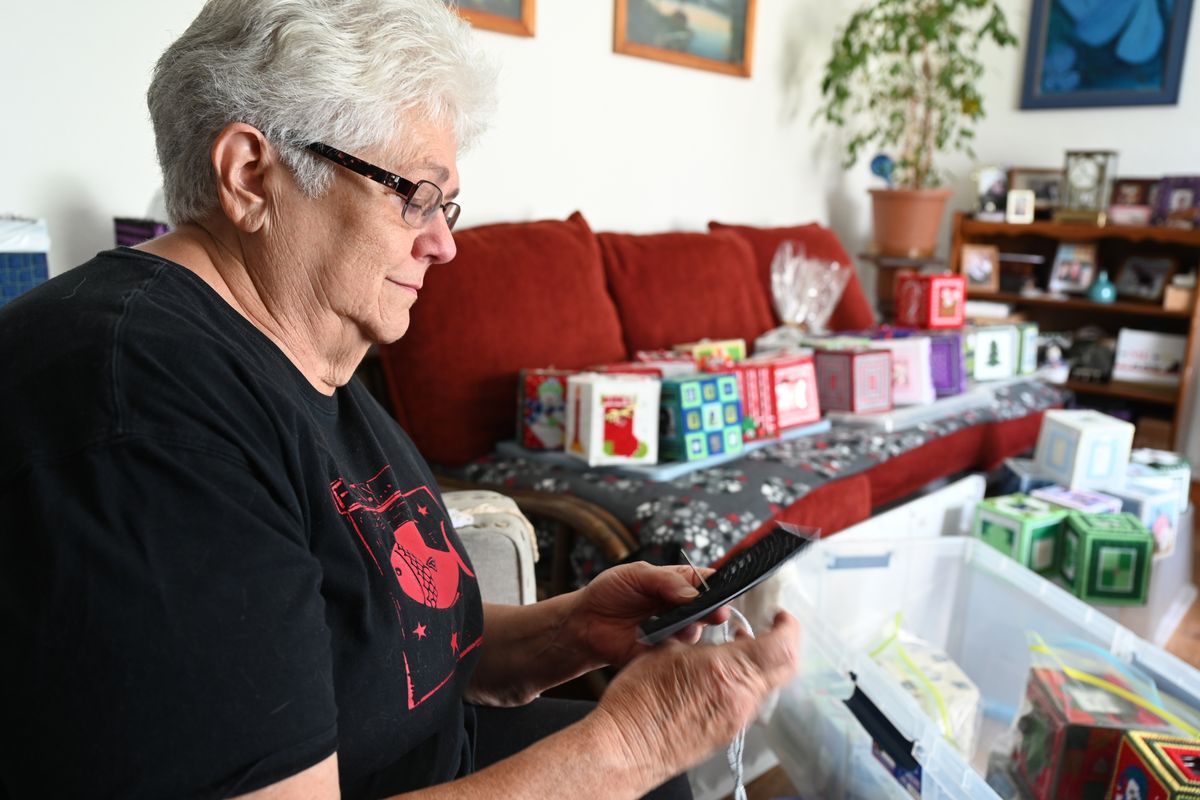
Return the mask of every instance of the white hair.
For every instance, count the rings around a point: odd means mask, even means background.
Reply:
[[[495,70],[482,54],[466,24],[440,0],[209,0],[188,29],[158,60],[148,94],[168,215],[174,224],[198,220],[219,206],[210,149],[219,131],[233,121],[259,128],[292,172],[302,192],[315,197],[326,189],[333,166],[303,149],[316,140],[353,153],[404,141],[407,126],[429,121],[452,128],[462,149],[468,147],[483,130],[493,105]]]

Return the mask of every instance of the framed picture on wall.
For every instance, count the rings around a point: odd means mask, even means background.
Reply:
[[[446,0],[447,3],[474,26],[482,29],[523,36],[533,36],[535,31],[535,0]]]
[[[1021,101],[1022,109],[1152,105],[1176,105],[1193,0],[1121,0],[1117,2],[1080,2],[1076,0],[1033,0]]]
[[[615,0],[614,52],[743,77],[750,77],[756,0]]]

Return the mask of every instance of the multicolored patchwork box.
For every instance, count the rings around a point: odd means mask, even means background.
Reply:
[[[747,357],[747,349],[744,339],[733,339],[716,341],[704,340],[697,342],[676,345],[674,350],[690,355],[697,368],[726,366],[743,360]]]
[[[877,340],[872,345],[874,349],[886,349],[892,353],[892,402],[894,406],[911,405],[920,405],[932,403],[936,398],[931,372],[931,343],[929,338],[924,336],[908,336],[908,337]]]
[[[963,393],[966,389],[967,376],[962,332],[957,331],[939,331],[930,333],[930,372],[936,397],[954,396]]]
[[[617,464],[656,464],[658,454],[660,381],[647,376],[613,374],[581,373],[567,378],[567,397],[566,452],[585,461],[591,466]]]
[[[1057,483],[1072,489],[1113,489],[1121,487],[1125,482],[1134,429],[1132,424],[1098,412],[1089,410],[1050,410],[1044,414],[1035,452],[1038,469]]]
[[[1152,731],[1127,731],[1122,738],[1116,758],[1116,764],[1106,798],[1117,800],[1200,800],[1200,741]]]
[[[965,278],[959,275],[949,274],[928,275],[912,273],[903,273],[896,276],[895,297],[895,313],[897,322],[901,325],[933,329],[963,327],[966,290]]]
[[[563,450],[565,437],[567,380],[574,372],[569,370],[549,369],[524,369],[518,373],[518,421],[517,428],[519,440],[523,447],[535,450]]]
[[[1014,777],[1028,795],[1039,800],[1105,798],[1123,733],[1130,728],[1164,729],[1167,724],[1156,715],[1103,688],[1071,680],[1060,670],[1035,666],[1031,671],[1026,690],[1028,710],[1017,722],[1019,736],[1013,756]],[[1103,685],[1126,686],[1122,675],[1095,675]]]
[[[847,411],[855,413],[871,413],[887,411],[892,408],[892,353],[887,350],[848,349],[844,350],[816,350],[815,361],[821,409],[826,410]]]
[[[813,423],[820,419],[821,413],[813,356],[806,350],[803,354],[782,352],[753,357],[734,365],[731,371],[737,378],[742,405],[744,440],[749,441],[778,437],[785,430]]]
[[[1082,600],[1113,605],[1141,605],[1146,602],[1150,578],[1150,570],[1155,544],[1153,537],[1136,516],[1125,512],[1113,514],[1088,514],[1069,511],[1063,531],[1063,551],[1060,574],[1070,589]]]
[[[994,548],[1040,574],[1049,575],[1058,573],[1063,522],[1068,512],[1023,493],[981,500],[977,506],[973,534]]]
[[[1181,512],[1175,487],[1167,485],[1157,485],[1152,482],[1144,482],[1135,479],[1127,482],[1126,486],[1118,490],[1109,490],[1122,505],[1122,510],[1135,515],[1154,537],[1156,554],[1166,556],[1174,552]]]
[[[740,453],[743,449],[742,410],[737,377],[727,374],[705,374],[679,378],[670,378],[662,380],[660,446],[664,459],[683,461],[691,461],[728,453]]]
[[[1084,490],[1071,490],[1063,486],[1053,485],[1032,491],[1032,495],[1063,509],[1088,513],[1115,513],[1122,510],[1122,501],[1109,494]]]

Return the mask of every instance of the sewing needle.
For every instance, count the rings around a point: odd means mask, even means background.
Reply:
[[[686,551],[681,548],[681,553],[704,588],[705,592],[709,590],[709,587],[703,576],[700,574],[697,568],[688,555]]]

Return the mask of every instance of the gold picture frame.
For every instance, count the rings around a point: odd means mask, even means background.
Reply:
[[[535,36],[535,0],[445,0],[453,9],[473,26],[482,29],[513,35],[531,37]]]
[[[741,77],[751,77],[753,36],[757,0],[733,0],[730,12],[725,13],[697,0],[615,0],[613,52]]]

